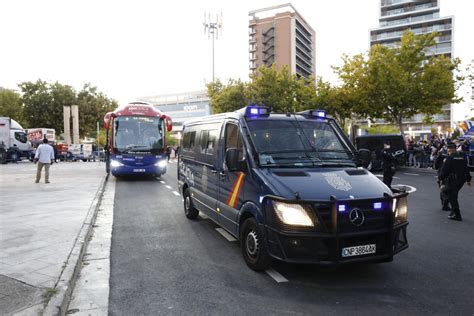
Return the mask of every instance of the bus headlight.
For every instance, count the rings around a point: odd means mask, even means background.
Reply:
[[[307,211],[302,205],[285,203],[276,201],[272,201],[275,212],[280,220],[285,224],[289,225],[310,227],[315,226],[309,215]]]
[[[405,196],[398,198],[394,198],[393,203],[392,211],[394,212],[394,225],[397,225],[408,221],[408,213],[407,200],[407,196]]]
[[[168,165],[167,164],[166,160],[162,160],[158,161],[156,164],[155,162],[155,166],[159,167],[160,168],[164,168]]]
[[[111,160],[110,164],[112,168],[113,167],[115,167],[113,168],[122,166],[124,165],[120,162],[116,160]]]

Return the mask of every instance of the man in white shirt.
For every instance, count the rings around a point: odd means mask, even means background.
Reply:
[[[41,174],[43,166],[45,167],[45,183],[49,183],[49,169],[54,160],[54,152],[53,147],[48,144],[48,141],[45,137],[43,140],[43,144],[39,145],[36,151],[35,156],[34,162],[38,164],[37,168],[36,181],[34,182],[38,183],[41,178]]]

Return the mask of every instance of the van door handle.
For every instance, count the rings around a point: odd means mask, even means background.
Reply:
[[[212,169],[211,172],[212,174],[216,174],[217,172],[217,170],[216,169]]]

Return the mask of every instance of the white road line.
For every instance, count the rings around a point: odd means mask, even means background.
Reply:
[[[237,239],[235,238],[222,228],[216,228],[217,233],[218,232],[225,238],[230,242],[236,241]]]
[[[419,174],[411,173],[404,173],[405,175],[418,176],[419,176]]]
[[[173,191],[172,193],[177,196],[181,196],[180,195],[177,191]]]
[[[161,184],[165,184],[165,181],[161,180],[160,182]]]
[[[167,190],[168,189],[172,189],[172,187],[168,185],[166,185]]]
[[[274,268],[270,268],[264,271],[278,283],[288,282],[288,279],[287,279],[278,272],[273,269]]]
[[[377,177],[382,178],[383,178],[383,175],[376,175]],[[394,175],[393,179],[401,179],[399,177],[395,177]]]
[[[412,193],[413,193],[417,191],[418,190],[414,187],[409,185],[403,184],[395,184],[397,185],[392,185],[392,187],[397,188],[403,189],[401,190],[407,189],[407,191],[405,192]]]

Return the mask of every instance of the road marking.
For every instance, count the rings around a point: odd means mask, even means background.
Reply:
[[[403,173],[406,175],[415,176],[419,176],[419,174],[411,173]]]
[[[217,233],[218,232],[225,238],[230,242],[231,242],[238,240],[231,235],[225,230],[222,228],[216,228]]]
[[[383,178],[383,175],[377,175],[379,174],[375,175],[380,178]],[[394,179],[401,179],[398,177],[394,177],[396,176],[392,177]]]
[[[166,185],[167,190],[168,189],[172,189],[172,187],[168,185]]]
[[[177,196],[181,196],[180,195],[177,191],[173,191],[172,193]]]
[[[406,192],[411,193],[413,193],[417,191],[418,190],[414,187],[409,185],[401,184],[395,184],[397,185],[392,185],[392,187],[396,188],[400,188],[401,190],[408,189]]]
[[[288,279],[287,279],[278,272],[273,269],[274,268],[270,268],[264,271],[278,283],[288,282]]]
[[[161,180],[160,182],[161,184],[165,184],[165,181]]]

